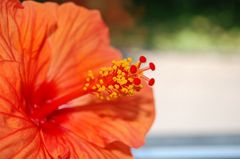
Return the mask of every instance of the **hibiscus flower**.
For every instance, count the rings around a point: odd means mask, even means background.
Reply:
[[[153,121],[154,114],[153,98],[151,88],[147,85],[154,85],[154,80],[142,75],[147,70],[154,70],[155,66],[151,62],[147,67],[141,68],[146,59],[143,55],[138,62],[132,63],[130,58],[121,60],[121,55],[117,50],[110,47],[108,36],[108,30],[101,19],[98,11],[91,11],[70,3],[60,5],[53,3],[46,3],[42,4],[30,1],[21,3],[16,0],[0,0],[0,7],[0,128],[0,158],[7,159],[91,159],[127,159],[132,158],[130,149],[139,147],[143,145],[145,136]]]

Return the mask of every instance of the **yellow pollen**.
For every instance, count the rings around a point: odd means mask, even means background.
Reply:
[[[114,88],[113,85],[109,85],[108,87],[110,90]]]
[[[117,89],[119,89],[119,85],[117,84],[116,84],[113,86]]]
[[[126,58],[128,59],[124,59],[117,61],[112,61],[112,65],[109,67],[105,67],[101,68],[98,72],[93,73],[92,71],[88,71],[86,82],[83,87],[83,90],[95,95],[98,98],[102,100],[113,100],[120,97],[127,96],[131,96],[135,94],[137,90],[138,91],[144,87],[141,83],[141,79],[143,75],[143,71],[139,67],[141,63],[142,62],[138,62],[134,64],[130,63],[132,62],[132,58]],[[133,66],[135,70],[131,70]],[[144,78],[147,79],[147,77]]]
[[[101,84],[103,84],[104,83],[102,79],[100,79],[99,82]]]

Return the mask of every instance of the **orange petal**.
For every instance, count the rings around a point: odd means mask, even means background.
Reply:
[[[54,119],[59,122],[61,126],[75,133],[80,137],[86,140],[99,146],[104,147],[110,143],[117,141],[120,141],[129,146],[137,148],[143,145],[145,136],[151,125],[153,121],[155,113],[154,108],[152,92],[150,88],[144,88],[141,92],[135,96],[131,97],[124,97],[121,99],[112,102],[94,103],[90,105],[77,107],[63,110]],[[65,119],[67,116],[67,120]]]
[[[69,132],[58,136],[45,133],[43,133],[44,138],[44,142],[48,151],[53,158],[58,158],[85,159],[93,159],[97,158],[102,159],[133,159],[130,150],[130,148],[125,145],[121,143],[116,143],[118,142],[109,145],[105,148],[102,148],[88,142],[83,139],[78,137],[76,134]]]
[[[20,2],[17,0],[1,0],[0,3],[0,17],[1,21],[0,26],[0,60],[15,60],[17,55],[16,51],[14,47],[15,44],[13,40],[17,38],[16,34],[17,32],[15,17],[16,12],[21,6]]]
[[[59,93],[63,89],[65,94],[70,90],[82,84],[87,74],[88,70],[93,70],[109,64],[114,59],[120,58],[120,54],[114,49],[110,47],[109,41],[108,30],[102,20],[98,11],[91,11],[86,9],[82,7],[77,6],[72,3],[67,3],[58,7],[56,12],[57,22],[58,27],[56,31],[50,38],[51,44],[53,44],[52,51],[52,59],[49,74],[51,80],[55,80],[57,84],[60,88]]]
[[[125,145],[120,142],[115,142],[111,144],[110,144],[105,148],[110,151],[119,159],[133,159],[132,154],[131,156],[131,152],[129,147]]]
[[[18,71],[19,64],[15,62],[3,61],[1,62],[0,63],[0,108],[0,112],[7,113],[9,114],[23,117],[23,107],[21,107],[20,103],[21,99],[20,94],[20,83]]]
[[[57,26],[56,18],[54,13],[57,7],[57,4],[53,3],[45,3],[44,5],[40,3],[32,2],[34,1],[24,1],[22,5],[23,5],[23,9],[17,11],[17,15],[15,17],[18,26],[19,32],[19,39],[21,47],[19,51],[21,51],[20,53],[25,55],[23,56],[29,56],[32,58],[37,58],[41,54],[47,42],[47,38],[52,34],[52,32],[56,30]],[[51,49],[50,51],[49,49],[47,53],[48,54],[50,54]]]
[[[53,3],[44,5],[34,2],[29,1],[25,2],[21,5],[19,1],[12,0],[8,1],[4,0],[0,2],[0,16],[1,20],[0,29],[0,60],[15,61],[19,62],[22,65],[19,65],[19,71],[21,74],[21,79],[23,83],[30,83],[32,84],[37,83],[41,83],[45,78],[50,56],[50,52],[51,52],[49,44],[47,41],[47,37],[56,29],[56,21],[54,16],[53,18],[53,14],[55,6]]]
[[[21,77],[19,70],[20,68],[24,68],[28,65],[20,65],[23,61],[30,59],[27,56],[25,60],[23,60],[22,56],[23,52],[21,52],[22,46],[28,48],[30,47],[22,43],[19,37],[20,33],[18,28],[19,26],[17,19],[19,12],[24,12],[21,6],[20,2],[16,0],[0,0],[0,20],[1,18],[0,27],[0,79],[0,145],[0,158],[23,158],[30,159],[34,158],[39,159],[45,159],[50,158],[46,151],[45,147],[43,146],[39,132],[35,125],[29,120],[25,113],[25,108],[23,105],[23,98],[21,92]],[[26,52],[30,55],[34,52]],[[33,26],[27,26],[30,28]]]
[[[19,77],[17,72],[19,64],[15,62],[0,62],[0,122],[0,158],[28,158],[30,159],[38,157],[43,159],[45,151],[43,146],[41,146],[41,142],[38,130],[34,124],[27,118],[24,111],[24,107],[22,105],[19,88]]]
[[[24,9],[18,10],[15,17],[17,25],[18,31],[18,40],[19,42],[18,51],[20,55],[21,69],[22,79],[24,83],[36,84],[40,84],[46,77],[51,56],[50,57],[51,47],[48,41],[48,37],[54,32],[57,26],[56,23],[56,18],[54,13],[58,4],[51,3],[47,3],[43,5],[32,1],[24,1],[23,4]]]

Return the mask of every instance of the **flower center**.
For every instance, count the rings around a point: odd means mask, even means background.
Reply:
[[[117,61],[113,61],[111,66],[102,68],[96,73],[94,73],[90,70],[88,73],[86,80],[82,87],[64,96],[55,99],[37,108],[32,112],[31,116],[33,120],[41,121],[45,121],[46,118],[55,111],[58,110],[61,105],[66,104],[75,99],[87,94],[91,94],[94,95],[101,100],[114,100],[121,97],[127,96],[131,96],[135,94],[135,92],[140,91],[143,87],[143,81],[146,81],[150,87],[151,86],[154,85],[154,78],[149,78],[143,74],[145,71],[150,70],[155,71],[155,65],[151,62],[145,67],[140,67],[147,61],[146,57],[142,56],[138,59],[140,60],[134,64],[132,64],[132,59],[130,58],[125,59]]]
[[[119,61],[114,61],[112,62],[112,66],[110,67],[101,68],[96,76],[95,77],[92,71],[88,71],[88,76],[86,80],[86,82],[83,88],[84,91],[89,92],[97,96],[99,99],[104,100],[111,100],[116,99],[119,97],[126,96],[130,96],[134,95],[136,91],[140,91],[143,87],[142,83],[142,79],[148,82],[148,85],[152,86],[155,82],[154,78],[149,79],[149,78],[144,75],[143,74],[144,71],[150,70],[154,71],[155,70],[155,66],[153,63],[149,63],[149,66],[142,68],[141,67],[142,64],[146,62],[146,57],[142,56],[141,56],[136,64],[131,64],[132,60],[131,58],[124,59]]]

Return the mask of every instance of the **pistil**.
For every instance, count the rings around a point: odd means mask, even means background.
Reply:
[[[149,86],[152,86],[155,82],[153,78],[149,78],[143,74],[145,71],[150,70],[155,71],[155,66],[151,61],[147,67],[141,68],[141,65],[147,61],[146,57],[142,56],[138,59],[140,60],[134,64],[132,64],[132,59],[130,58],[125,59],[118,61],[113,61],[112,66],[108,67],[101,68],[96,74],[89,70],[85,83],[83,85],[74,91],[66,95],[49,101],[45,104],[34,109],[33,113],[31,115],[34,120],[45,121],[47,117],[55,111],[59,109],[60,106],[66,104],[75,99],[85,95],[90,94],[94,95],[101,100],[114,100],[121,97],[128,96],[133,96],[136,91],[140,91],[143,87],[143,81],[147,82]]]
[[[66,104],[74,99],[75,99],[84,95],[88,93],[89,92],[85,92],[81,90],[83,89],[79,89],[59,98],[53,99],[55,100],[50,100],[44,105],[40,106],[36,108],[35,109],[31,115],[32,119],[38,119],[39,121],[44,120],[52,113],[56,110],[62,105]]]

